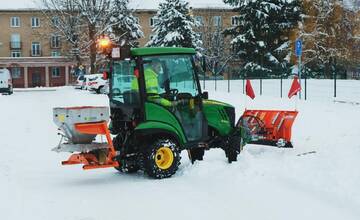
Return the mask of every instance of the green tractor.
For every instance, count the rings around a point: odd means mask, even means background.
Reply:
[[[288,146],[290,142],[292,123],[298,112],[280,111],[250,110],[245,112],[236,123],[235,108],[231,105],[217,101],[208,99],[208,93],[201,90],[199,79],[199,74],[205,71],[205,63],[198,59],[195,50],[190,48],[160,47],[158,48],[144,48],[126,49],[114,48],[112,53],[109,77],[110,124],[108,129],[103,117],[108,117],[105,112],[101,113],[101,117],[97,118],[99,110],[93,107],[79,107],[58,109],[54,114],[54,120],[63,129],[66,136],[79,137],[79,133],[90,135],[102,134],[107,136],[108,145],[79,145],[74,142],[63,144],[54,150],[72,152],[79,151],[83,153],[72,155],[68,161],[64,161],[63,165],[85,164],[83,168],[88,169],[114,167],[119,171],[131,173],[142,170],[152,178],[167,178],[176,173],[180,164],[182,150],[186,150],[192,163],[198,160],[203,160],[205,150],[212,148],[222,148],[229,163],[236,161],[239,154],[246,143],[270,144],[280,146]],[[81,115],[86,115],[81,123],[70,125],[75,121],[80,122]],[[80,136],[90,140],[95,136]],[[88,118],[93,118],[94,123],[89,123]],[[113,135],[112,141],[109,132]],[[77,113],[81,111],[86,113]]]
[[[144,170],[149,176],[156,178],[164,178],[172,176],[177,170],[180,163],[180,152],[186,149],[191,161],[202,160],[206,149],[213,148],[222,148],[229,162],[236,161],[243,145],[240,128],[235,125],[235,108],[228,104],[217,101],[209,100],[207,92],[202,92],[199,81],[198,74],[202,66],[197,63],[195,49],[185,48],[138,48],[131,50],[130,59],[120,60],[112,59],[112,71],[110,75],[110,105],[111,119],[110,130],[112,134],[117,136],[113,139],[114,148],[121,153],[117,158],[121,165],[117,169],[127,172],[134,172],[140,169]]]

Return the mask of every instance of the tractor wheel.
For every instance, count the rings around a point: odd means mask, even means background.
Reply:
[[[188,150],[189,159],[190,159],[193,164],[196,160],[202,161],[203,160],[204,152],[205,151],[204,148],[195,148]]]
[[[144,167],[144,171],[151,177],[158,179],[167,178],[175,174],[180,164],[180,158],[181,160],[180,151],[178,145],[173,141],[169,139],[161,139],[153,142],[149,147],[145,147],[144,154],[143,153],[144,161],[143,159]]]
[[[229,139],[227,147],[224,149],[226,157],[228,158],[228,162],[231,163],[237,161],[237,157],[241,150],[241,136],[237,135],[233,135],[235,136],[231,136]]]

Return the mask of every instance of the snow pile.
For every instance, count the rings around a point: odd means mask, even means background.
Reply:
[[[95,105],[109,105],[106,95],[96,95],[66,87],[54,91],[16,92],[11,96],[0,96],[0,133],[1,137],[0,152],[0,203],[2,219],[11,220],[23,219],[36,220],[48,219],[61,220],[157,219],[161,216],[169,216],[173,219],[275,219],[279,220],[296,219],[356,220],[360,218],[360,171],[360,145],[358,139],[360,135],[358,115],[360,111],[360,106],[347,103],[340,103],[320,97],[328,97],[327,91],[332,89],[326,80],[315,80],[310,83],[317,89],[318,97],[305,102],[278,98],[278,88],[271,81],[264,83],[264,88],[268,95],[258,96],[252,102],[242,94],[242,85],[233,83],[231,93],[210,91],[210,97],[230,103],[237,107],[237,117],[245,108],[282,109],[294,109],[296,104],[300,113],[293,127],[293,137],[294,149],[282,149],[252,145],[247,145],[236,163],[228,164],[224,154],[221,150],[206,151],[204,161],[191,165],[184,151],[181,166],[177,174],[170,179],[156,180],[149,179],[141,173],[131,175],[118,173],[113,169],[82,171],[80,166],[63,167],[59,164],[61,160],[67,159],[68,154],[58,154],[50,151],[58,142],[57,129],[52,120],[52,107],[64,106]],[[348,101],[359,102],[359,81],[347,81],[338,83],[350,88],[348,93],[340,95],[342,101],[346,95]],[[227,82],[218,82],[218,89],[226,91]],[[207,91],[213,87],[212,82],[206,82]],[[253,82],[255,93],[259,84]]]

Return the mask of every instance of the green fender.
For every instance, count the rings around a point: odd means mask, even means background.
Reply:
[[[169,134],[173,136],[179,141],[180,145],[184,145],[186,143],[186,139],[183,133],[181,132],[180,132],[172,126],[168,124],[162,122],[154,121],[148,121],[138,125],[135,129],[135,132],[137,132],[148,135],[160,133],[165,133]]]

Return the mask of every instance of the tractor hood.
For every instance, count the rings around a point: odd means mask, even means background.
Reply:
[[[203,100],[203,105],[206,106],[217,105],[215,106],[229,107],[233,108],[235,107],[231,105],[226,103],[214,100]]]
[[[203,109],[206,120],[207,118],[208,125],[218,132],[221,136],[224,136],[230,133],[233,128],[235,124],[235,109],[233,106],[226,103],[221,102],[213,100],[203,100]]]

